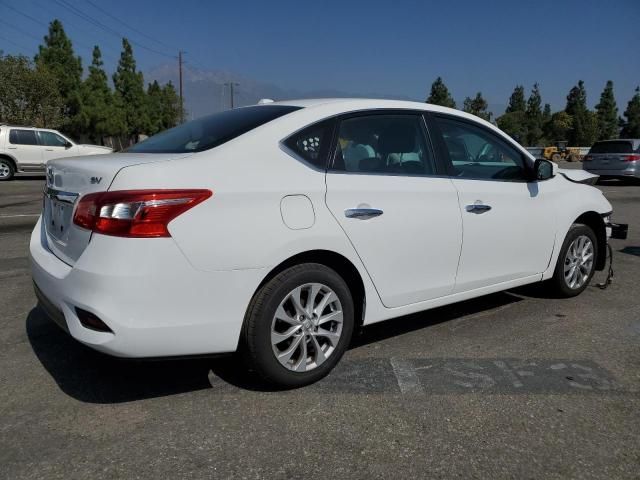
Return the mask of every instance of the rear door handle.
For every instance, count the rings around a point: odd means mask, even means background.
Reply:
[[[480,203],[473,203],[475,204],[467,205],[465,208],[467,212],[479,214],[486,212],[492,209],[492,207],[491,206]]]
[[[17,147],[13,147],[9,146],[9,147],[6,148],[8,149],[17,149]]]
[[[365,220],[379,216],[383,214],[383,210],[372,208],[354,208],[345,210],[345,217],[350,218],[355,218]]]

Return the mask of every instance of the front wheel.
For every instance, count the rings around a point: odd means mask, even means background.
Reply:
[[[295,266],[282,271],[260,288],[250,303],[245,319],[241,351],[249,365],[264,380],[277,386],[291,388],[310,384],[324,377],[334,368],[348,347],[354,327],[354,310],[352,296],[344,280],[333,270],[321,264],[308,263]]]
[[[585,290],[595,273],[595,263],[598,253],[596,236],[591,228],[582,224],[573,224],[569,230],[560,251],[553,276],[550,281],[550,285],[555,293],[564,297],[573,297]]]

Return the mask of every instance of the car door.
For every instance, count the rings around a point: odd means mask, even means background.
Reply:
[[[332,164],[326,176],[326,204],[345,232],[370,275],[384,305],[388,307],[397,307],[448,295],[453,291],[462,238],[461,220],[456,191],[450,179],[439,176],[422,115],[408,112],[382,112],[361,114],[339,118]]]
[[[552,194],[544,183],[532,181],[532,166],[521,151],[498,133],[476,122],[447,115],[430,115],[428,121],[438,145],[438,154],[445,162],[453,183],[458,192],[460,208],[463,220],[463,242],[456,282],[455,292],[462,292],[541,274],[548,267],[555,239],[555,222]]]
[[[54,132],[39,130],[38,133],[40,143],[43,148],[43,161],[45,164],[50,160],[64,157],[73,156],[73,153],[69,147],[69,143],[67,139]]]
[[[16,159],[20,169],[40,169],[43,165],[43,148],[39,145],[35,130],[21,129],[12,129],[9,132],[9,139],[6,148]]]

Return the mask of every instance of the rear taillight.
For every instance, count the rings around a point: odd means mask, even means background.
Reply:
[[[75,210],[73,220],[76,225],[94,232],[106,235],[141,238],[158,237],[170,237],[167,224],[179,215],[212,196],[212,192],[208,190],[132,190],[91,193],[81,197]]]
[[[640,160],[640,154],[633,154],[631,155],[625,155],[623,156],[623,160],[628,162]]]
[[[593,157],[590,155],[586,155],[585,157],[584,155],[583,161],[591,161]]]

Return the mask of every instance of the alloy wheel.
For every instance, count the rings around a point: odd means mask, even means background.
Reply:
[[[271,340],[273,352],[280,364],[290,370],[297,372],[304,372],[312,370],[326,361],[333,353],[340,340],[343,326],[343,311],[341,303],[335,292],[327,286],[319,283],[309,283],[297,287],[287,294],[277,308],[272,321],[271,330]]]
[[[594,262],[594,246],[592,241],[587,235],[580,235],[572,241],[566,253],[564,263],[564,276],[566,284],[572,289],[578,289],[583,286],[589,278],[593,268]]]
[[[11,174],[11,169],[9,165],[9,164],[4,161],[0,160],[0,178],[8,178]]]

